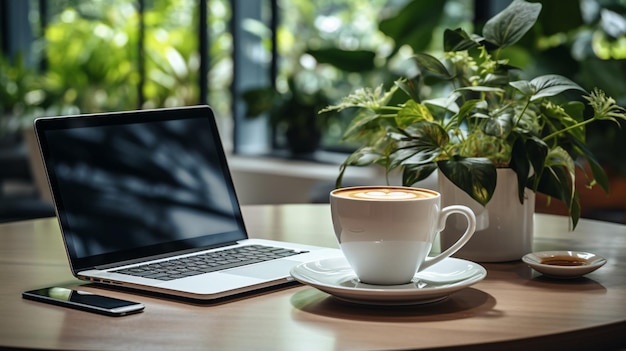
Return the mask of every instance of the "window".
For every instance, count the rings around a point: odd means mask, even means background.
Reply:
[[[472,26],[473,2],[452,0],[432,2],[401,0],[329,0],[312,2],[305,0],[282,0],[277,2],[269,21],[249,19],[242,23],[244,31],[261,39],[251,59],[257,67],[263,67],[272,74],[269,81],[258,81],[247,89],[274,88],[273,106],[267,106],[268,95],[257,92],[256,98],[251,97],[253,110],[265,108],[272,128],[270,136],[274,149],[284,149],[288,143],[288,130],[286,124],[292,122],[300,109],[312,109],[316,111],[346,95],[358,87],[384,84],[388,86],[401,75],[411,74],[410,57],[415,49],[427,50],[435,48],[439,41],[430,41],[447,26]],[[352,117],[348,115],[328,116],[322,115],[317,117],[324,123],[322,149],[343,152],[353,149],[354,145],[343,144],[341,136]],[[379,26],[384,18],[397,18],[387,21],[385,33]],[[405,32],[393,33],[398,25],[404,25]],[[283,109],[276,109],[276,105],[283,105]],[[276,31],[272,30],[272,24],[276,25]],[[260,150],[258,145],[251,150]]]
[[[230,119],[231,101],[230,87],[232,79],[232,39],[230,31],[230,2],[226,0],[92,0],[88,1],[72,0],[7,0],[2,2],[1,23],[2,51],[0,55],[2,72],[13,71],[5,77],[21,87],[5,89],[0,105],[6,125],[6,116],[40,116],[200,104],[210,101],[223,125]]]
[[[273,86],[280,92],[287,92],[289,78],[295,78],[297,89],[320,90],[330,99],[335,99],[364,84],[388,83],[391,78],[378,68],[364,72],[351,72],[326,64],[318,64],[308,51],[335,48],[346,50],[370,50],[375,52],[378,67],[385,65],[390,50],[399,50],[394,60],[399,62],[411,52],[397,47],[377,29],[380,13],[397,11],[410,1],[363,0],[311,1],[301,0],[56,0],[4,0],[0,18],[3,67],[23,64],[21,72],[13,73],[24,84],[15,91],[6,93],[0,103],[5,115],[31,116],[70,114],[208,103],[215,109],[228,148],[243,153],[271,152],[272,148],[285,146],[280,127],[271,129],[266,118],[252,119],[245,117],[246,104],[239,98],[246,89],[266,85]],[[466,1],[449,1],[444,12],[436,15],[456,23],[469,22],[471,13]],[[341,151],[340,134],[347,120],[339,118],[330,123],[323,140],[323,148]]]

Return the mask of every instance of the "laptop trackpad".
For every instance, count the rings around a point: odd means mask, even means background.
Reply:
[[[285,277],[289,276],[291,268],[298,264],[300,262],[283,259],[270,261],[261,264],[257,264],[244,267],[235,268],[223,271],[221,272],[224,274],[230,274],[249,277],[265,279],[271,279]]]

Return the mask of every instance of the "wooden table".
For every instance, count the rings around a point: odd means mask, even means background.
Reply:
[[[539,275],[520,261],[508,263],[484,264],[489,273],[485,280],[453,294],[444,302],[418,307],[366,307],[343,303],[309,286],[297,286],[235,299],[215,305],[199,305],[89,286],[85,290],[143,302],[146,306],[145,313],[114,318],[23,300],[20,294],[25,290],[51,285],[75,286],[82,283],[71,277],[55,218],[0,224],[0,347],[14,348],[126,350],[130,349],[155,350],[213,349],[218,350],[352,350],[441,348],[478,349],[585,349],[600,350],[626,347],[626,226],[583,219],[574,232],[568,231],[568,218],[536,214],[535,219],[535,250],[568,249],[590,251],[608,258],[608,263],[596,272],[576,280],[552,280]],[[251,236],[336,247],[327,205],[245,206],[244,214]]]

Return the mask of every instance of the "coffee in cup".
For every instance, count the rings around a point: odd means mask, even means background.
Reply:
[[[436,191],[418,188],[394,186],[364,186],[335,189],[330,193],[331,213],[335,234],[341,249],[350,265],[361,282],[378,285],[395,285],[409,283],[418,271],[431,266],[455,253],[469,240],[475,231],[476,221],[474,214],[468,207],[457,205],[441,208],[441,195]],[[447,217],[453,213],[463,215],[467,220],[467,229],[457,242],[439,255],[432,257],[428,257],[437,234],[444,228]]]

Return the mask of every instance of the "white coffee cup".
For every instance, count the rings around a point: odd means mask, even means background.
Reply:
[[[476,219],[472,210],[465,206],[453,205],[441,209],[441,195],[436,191],[417,188],[393,186],[364,186],[335,189],[330,194],[331,213],[335,233],[340,247],[348,262],[361,282],[376,285],[396,285],[410,283],[417,272],[433,265],[454,254],[470,239],[476,229]],[[434,257],[428,257],[437,234],[444,228],[447,217],[454,213],[462,214],[467,220],[467,228],[459,240],[445,251]]]

